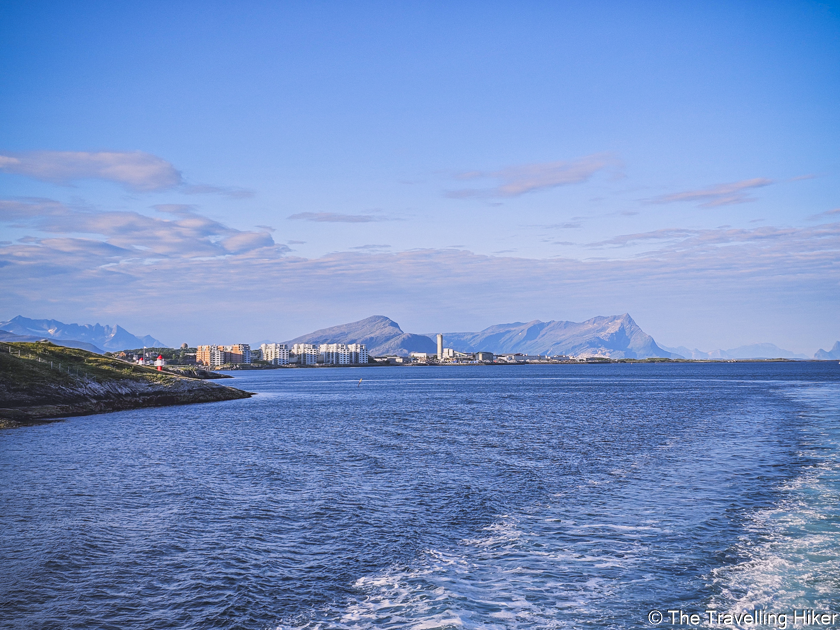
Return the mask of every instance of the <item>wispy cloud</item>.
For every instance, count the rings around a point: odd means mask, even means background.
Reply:
[[[749,191],[756,188],[763,187],[773,184],[773,180],[762,178],[755,178],[738,182],[721,184],[707,188],[687,191],[656,197],[648,200],[649,203],[664,204],[678,202],[701,202],[698,207],[714,207],[756,201],[756,198],[749,196]]]
[[[626,236],[603,248],[603,257],[583,260],[564,257],[534,259],[502,253],[484,256],[461,249],[428,249],[396,252],[359,250],[312,258],[289,255],[281,246],[252,247],[246,242],[241,252],[205,257],[147,250],[145,257],[138,247],[154,247],[154,242],[55,234],[34,242],[0,244],[3,289],[0,304],[10,317],[18,313],[58,313],[91,321],[104,315],[125,323],[141,311],[148,330],[175,331],[186,340],[212,339],[221,330],[235,331],[238,338],[255,339],[281,327],[294,326],[301,332],[382,312],[398,320],[408,330],[423,330],[418,325],[442,312],[445,320],[492,323],[545,313],[543,318],[574,319],[629,310],[637,317],[663,322],[694,316],[699,303],[706,312],[720,314],[707,325],[747,334],[755,331],[756,322],[786,330],[791,325],[783,305],[800,301],[826,314],[839,309],[840,221],[803,228],[781,228],[685,230],[678,228]],[[650,250],[628,257],[626,249],[612,249],[623,242],[640,242]],[[205,234],[226,229],[200,226],[195,240],[213,243]],[[243,315],[242,304],[260,295],[260,307]],[[160,312],[146,308],[151,300],[167,305]],[[189,230],[188,226],[164,225],[166,229]],[[207,251],[228,252],[221,245]],[[174,222],[182,215],[168,214]]]
[[[647,232],[623,235],[620,235],[606,240],[589,243],[588,247],[597,248],[608,246],[625,246],[645,242],[670,241],[688,238],[694,236],[701,232],[698,230],[679,228],[667,228]]]
[[[542,226],[546,229],[578,229],[582,227],[582,222],[578,221],[572,221],[568,222],[552,224]]]
[[[380,251],[391,248],[391,245],[383,244],[366,244],[366,245],[351,247],[350,250],[375,251]]]
[[[177,215],[181,215],[193,213],[197,210],[196,206],[191,204],[157,204],[152,207],[159,212]]]
[[[346,214],[327,212],[304,212],[291,215],[287,218],[293,220],[300,220],[316,222],[358,223],[364,223],[382,221],[386,221],[390,219],[383,216],[368,214]]]
[[[181,173],[170,163],[154,155],[140,151],[126,152],[81,152],[38,151],[34,152],[0,155],[0,171],[23,175],[44,181],[66,183],[86,179],[100,179],[115,182],[132,191],[152,191],[170,189],[181,185],[183,181]]]
[[[54,216],[67,212],[67,208],[60,202],[45,198],[27,198],[23,199],[0,199],[0,221],[7,223],[12,221]]]
[[[513,197],[536,191],[585,182],[597,172],[609,166],[615,165],[617,161],[611,155],[602,153],[583,157],[576,160],[539,163],[511,167],[491,172],[472,171],[459,174],[457,178],[461,180],[486,179],[496,180],[496,184],[491,187],[457,189],[445,193],[452,198],[491,197]]]
[[[111,151],[91,152],[69,151],[35,151],[33,152],[0,154],[0,171],[25,176],[52,183],[67,184],[83,180],[95,179],[113,182],[133,192],[151,192],[176,189],[185,194],[214,194],[236,199],[253,198],[254,192],[245,188],[217,186],[202,184],[190,184],[185,181],[181,172],[169,162],[155,155],[141,151]]]
[[[840,215],[840,208],[837,208],[830,210],[810,216],[809,219],[812,220],[819,220],[825,218],[832,218]]]
[[[0,200],[0,222],[9,223],[16,222],[17,227],[28,227],[40,233],[64,235],[59,239],[38,238],[37,243],[41,247],[61,242],[65,248],[96,248],[99,253],[107,252],[115,257],[146,259],[156,257],[210,257],[238,254],[262,247],[287,248],[276,244],[266,231],[244,231],[235,229],[199,214],[193,206],[178,204],[162,204],[155,207],[158,212],[169,215],[174,218],[162,218],[129,211],[102,211],[73,208],[49,199],[8,200]],[[92,240],[81,235],[95,235],[98,239]]]
[[[240,199],[251,198],[255,196],[254,190],[236,187],[225,187],[197,184],[184,185],[181,191],[187,194],[216,194],[235,199]]]
[[[723,252],[734,248],[747,258],[754,257],[756,251],[773,251],[781,260],[784,246],[806,255],[807,249],[830,251],[840,254],[840,223],[831,223],[808,228],[763,226],[749,229],[721,226],[717,228],[703,229],[669,228],[617,236],[607,240],[587,244],[592,249],[621,248],[648,244],[651,249],[638,255],[643,258],[651,255],[660,256],[670,252],[690,252],[694,255],[705,255],[711,258],[725,258],[730,261],[730,255]]]

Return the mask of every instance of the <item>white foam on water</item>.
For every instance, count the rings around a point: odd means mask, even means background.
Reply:
[[[840,441],[840,409],[836,406],[840,398],[840,388],[830,385],[791,394],[814,404],[815,411],[808,421],[817,427],[806,432],[806,444],[800,456],[815,461],[798,476],[778,488],[781,499],[774,507],[754,513],[746,527],[744,536],[732,551],[745,559],[740,563],[715,569],[708,578],[718,594],[713,597],[710,606],[721,610],[738,611],[756,608],[791,613],[795,610],[813,609],[837,612],[837,577],[840,573]]]
[[[606,557],[592,552],[593,542],[581,541],[574,534],[565,543],[558,541],[549,547],[532,544],[532,538],[539,537],[542,543],[547,543],[546,534],[569,533],[561,519],[549,519],[535,514],[517,517],[506,516],[482,530],[483,536],[463,540],[456,551],[428,550],[410,566],[393,566],[381,573],[360,578],[353,585],[357,595],[340,609],[325,610],[322,619],[300,627],[308,630],[335,628],[358,630],[369,628],[407,628],[428,630],[451,628],[498,630],[513,628],[555,629],[580,627],[579,618],[603,613],[600,602],[615,594],[616,581],[603,575],[603,568],[618,567],[623,569],[638,562],[638,554],[631,549],[635,542],[629,540],[622,550],[623,558]],[[631,533],[635,528],[621,527]],[[523,530],[523,519],[529,525]],[[532,525],[542,530],[533,532]]]
[[[633,622],[616,617],[640,584],[657,583],[650,566],[658,560],[657,541],[673,537],[675,522],[641,516],[637,525],[611,522],[609,512],[598,512],[606,506],[592,506],[583,514],[567,513],[560,508],[567,493],[554,493],[558,508],[536,505],[531,513],[503,515],[477,535],[464,540],[453,550],[428,549],[408,566],[393,566],[377,574],[358,579],[353,586],[356,593],[343,603],[319,612],[311,623],[298,627],[308,630],[383,628],[440,629],[559,629],[587,627],[626,627]],[[741,540],[729,551],[744,560],[712,570],[705,578],[712,594],[708,607],[734,612],[758,608],[783,612],[797,608],[827,608],[836,598],[836,576],[840,574],[840,517],[836,514],[840,498],[840,425],[832,432],[817,417],[810,440],[821,448],[809,449],[807,443],[802,454],[814,463],[799,476],[777,489],[781,498],[775,506],[749,515]],[[837,389],[824,395],[840,401]],[[668,450],[679,443],[675,440],[660,447]],[[833,413],[823,404],[818,413]],[[604,486],[610,481],[591,481]]]

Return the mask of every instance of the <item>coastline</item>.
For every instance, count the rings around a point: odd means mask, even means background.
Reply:
[[[184,391],[164,391],[132,397],[78,400],[71,403],[56,402],[33,406],[0,408],[0,429],[14,428],[56,422],[68,417],[103,414],[113,412],[144,408],[162,407],[213,402],[249,398],[255,394],[228,387],[218,386],[212,389],[188,389]]]
[[[653,357],[649,358],[620,358],[592,357],[585,360],[576,360],[516,361],[512,362],[498,361],[429,362],[415,362],[393,363],[382,361],[365,364],[300,364],[274,365],[252,364],[220,367],[215,369],[223,371],[254,371],[340,368],[339,369],[370,368],[442,367],[485,366],[489,367],[535,365],[586,365],[621,364],[687,364],[764,363],[831,363],[837,360],[774,358],[739,359],[681,359]],[[226,374],[215,378],[232,378]]]
[[[104,357],[85,351],[40,342],[4,344],[0,352],[0,428],[13,428],[55,421],[65,417],[99,414],[132,409],[192,404],[249,398],[252,393],[200,379],[183,376]]]

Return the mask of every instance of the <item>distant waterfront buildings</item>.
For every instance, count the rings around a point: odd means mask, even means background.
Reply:
[[[321,344],[319,347],[319,358],[321,363],[332,365],[348,365],[351,363],[350,358],[350,352],[347,344],[342,344],[335,343],[331,344]]]
[[[319,353],[319,346],[312,344],[294,344],[292,347],[292,353],[296,359],[294,362],[298,363],[301,365],[314,365],[318,363]]]
[[[422,364],[458,364],[499,363],[506,364],[574,362],[583,361],[582,357],[534,355],[515,353],[496,354],[484,351],[465,352],[443,347],[443,334],[436,334],[438,355],[425,352],[412,352],[406,357],[393,355],[371,358],[365,344],[355,343],[333,343],[313,344],[299,343],[291,345],[278,343],[262,343],[258,351],[252,351],[248,344],[198,346],[195,357],[197,364],[217,368],[227,365],[250,364],[253,359],[261,359],[267,363],[280,366],[295,365],[305,366],[326,365],[336,366],[365,365],[372,363],[399,365]]]
[[[443,348],[443,359],[446,360],[463,359],[467,359],[471,360],[475,359],[475,353],[466,353],[455,350],[451,348]]]
[[[199,364],[214,367],[230,364],[250,364],[252,359],[250,345],[248,344],[237,344],[229,346],[213,345],[198,346],[196,354],[196,363]]]
[[[321,344],[319,347],[319,359],[322,364],[332,365],[368,364],[368,353],[365,344],[342,344],[334,343],[332,344]]]
[[[365,364],[369,363],[369,355],[365,344],[343,344],[339,343],[323,344],[295,344],[290,347],[286,344],[274,343],[264,343],[260,345],[258,358],[273,365],[287,365],[291,364],[306,365],[342,365]],[[196,354],[196,363],[212,367],[235,364],[252,364],[252,353],[249,344],[238,344],[232,346],[210,345],[198,346]]]
[[[367,364],[369,361],[369,356],[365,344],[349,344],[348,347],[350,353],[351,363],[362,364]]]
[[[514,363],[524,363],[547,362],[551,360],[551,357],[540,355],[529,355],[518,353],[510,354],[497,355],[495,360],[499,362]]]
[[[288,346],[285,344],[273,343],[265,343],[260,346],[261,359],[274,365],[288,365],[290,360],[290,352]]]
[[[261,359],[267,363],[280,366],[295,365],[306,366],[325,365],[346,366],[353,365],[366,365],[372,363],[397,365],[462,364],[500,364],[591,362],[607,360],[603,357],[587,358],[580,356],[554,355],[533,355],[517,353],[496,354],[484,351],[465,352],[443,347],[443,334],[437,334],[438,355],[425,352],[411,352],[409,357],[395,355],[370,357],[365,344],[355,343],[294,344],[268,343],[261,344],[259,350],[252,351],[248,344],[198,346],[195,355],[186,355],[190,364],[195,356],[195,364],[216,368],[228,365],[249,364],[255,359]]]

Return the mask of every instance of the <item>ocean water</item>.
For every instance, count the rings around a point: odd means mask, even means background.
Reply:
[[[245,628],[258,630],[336,628],[641,628],[662,617],[659,627],[693,626],[668,611],[700,615],[700,627],[737,627],[709,621],[706,610],[736,614],[758,610],[778,617],[738,627],[781,627],[778,615],[811,610],[840,613],[840,367],[835,363],[647,364],[323,369],[238,373],[231,384],[259,394],[249,400],[71,418],[65,422],[0,432],[0,626],[7,628]]]

